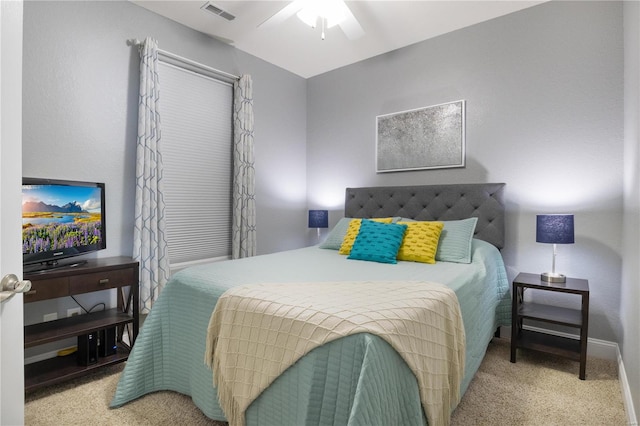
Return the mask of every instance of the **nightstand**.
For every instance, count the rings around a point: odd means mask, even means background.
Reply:
[[[515,364],[517,348],[521,348],[554,354],[580,362],[579,379],[585,380],[587,347],[589,304],[589,288],[588,281],[584,279],[567,278],[565,283],[553,283],[542,281],[539,274],[521,273],[513,280],[512,308],[511,362]],[[525,289],[530,289],[575,294],[581,297],[581,309],[573,309],[523,301]],[[523,324],[527,319],[573,327],[579,330],[580,340],[572,339],[524,329]]]

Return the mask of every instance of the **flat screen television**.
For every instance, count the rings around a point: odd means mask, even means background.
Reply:
[[[34,178],[23,178],[22,189],[22,246],[24,270],[28,272],[78,264],[83,262],[58,263],[60,260],[93,252],[106,248],[105,207],[105,184],[100,183]]]

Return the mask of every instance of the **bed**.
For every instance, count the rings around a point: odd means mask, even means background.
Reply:
[[[248,284],[314,282],[322,283],[403,280],[410,282],[423,280],[444,284],[455,292],[460,305],[466,345],[464,349],[464,374],[459,389],[463,394],[481,363],[488,345],[498,327],[510,324],[509,286],[500,250],[504,245],[504,205],[502,200],[504,183],[346,188],[344,216],[321,245],[278,253],[191,267],[175,274],[164,289],[144,324],[120,378],[111,406],[115,408],[151,392],[170,390],[191,396],[194,403],[211,419],[225,421],[226,417],[219,404],[212,371],[205,363],[207,329],[218,299],[229,289]],[[320,424],[324,425],[427,424],[416,377],[396,350],[384,339],[369,333],[358,333],[329,342],[310,351],[280,375],[248,407],[243,420],[249,425],[283,425]],[[346,259],[337,249],[345,231],[339,228],[349,222],[349,218],[391,218],[395,221],[445,221],[441,239],[462,235],[460,229],[471,230],[467,253],[456,251],[465,244],[450,239],[452,251],[444,253],[435,264],[402,261],[391,264]]]

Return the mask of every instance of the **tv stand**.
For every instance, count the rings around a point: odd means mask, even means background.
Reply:
[[[116,330],[116,353],[102,357],[98,357],[97,362],[89,365],[80,365],[75,354],[48,359],[25,366],[25,392],[88,374],[98,368],[126,361],[137,336],[139,328],[139,263],[127,257],[114,257],[87,260],[73,265],[65,264],[53,269],[49,269],[36,272],[24,272],[24,279],[32,282],[32,289],[25,293],[23,300],[25,304],[34,302],[111,289],[117,290],[117,308],[30,325],[24,328],[24,347],[28,348],[103,330]],[[126,329],[129,342],[123,341],[123,334]]]
[[[62,268],[71,268],[83,265],[87,263],[87,260],[77,260],[73,262],[65,262],[61,263],[57,260],[31,265],[26,266],[22,269],[24,274],[39,273],[43,273],[50,270]]]

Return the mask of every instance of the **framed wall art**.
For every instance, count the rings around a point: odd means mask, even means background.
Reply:
[[[417,109],[376,116],[377,131],[376,136],[376,169],[378,173],[413,170],[464,167],[465,163],[465,100],[461,100]]]

